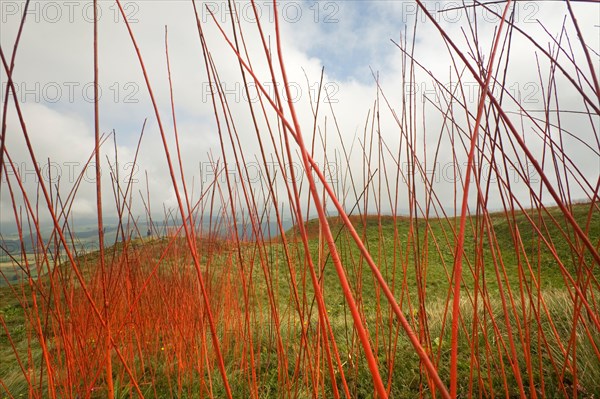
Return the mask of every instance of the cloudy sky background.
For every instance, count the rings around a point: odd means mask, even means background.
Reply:
[[[366,173],[361,145],[366,123],[370,130],[373,104],[377,97],[377,87],[371,71],[377,72],[383,91],[396,115],[403,114],[403,54],[392,42],[412,41],[416,22],[415,58],[444,84],[457,80],[450,53],[436,28],[422,14],[416,15],[416,4],[408,1],[293,1],[282,2],[278,11],[282,28],[282,46],[290,82],[295,90],[295,103],[306,142],[311,143],[313,127],[311,101],[315,101],[322,66],[331,104],[322,101],[318,121],[321,134],[326,135],[328,161],[342,154],[330,107],[334,111],[343,141],[351,155],[356,189],[361,192],[365,178],[379,166],[374,165]],[[65,199],[94,149],[93,87],[93,30],[91,1],[32,1],[16,58],[14,76],[19,101],[38,162],[45,163],[50,159],[52,175],[60,177],[60,193]],[[194,11],[190,1],[127,1],[122,3],[136,38],[157,100],[171,151],[175,152],[165,51],[165,25],[168,29],[169,52],[178,129],[188,188],[194,187],[193,199],[198,199],[201,183],[212,181],[209,163],[222,157]],[[100,104],[100,127],[103,134],[115,131],[121,180],[126,182],[142,127],[147,120],[133,183],[134,215],[144,217],[140,192],[146,193],[146,172],[154,214],[177,205],[156,120],[138,60],[126,28],[114,1],[100,1],[99,50],[101,99]],[[196,2],[208,45],[230,105],[247,162],[256,162],[260,154],[237,61],[206,9],[212,10],[218,23],[231,35],[231,19],[227,1]],[[519,96],[524,107],[543,119],[543,92],[547,90],[550,62],[516,31],[512,43],[506,86],[512,95]],[[565,136],[563,147],[581,173],[593,186],[597,183],[600,167],[598,141],[599,118],[575,113],[560,114],[562,127],[581,141]],[[551,51],[567,12],[563,1],[516,2],[515,23]],[[433,98],[435,84],[425,72],[417,68],[412,89],[419,107],[416,125],[419,160],[432,159],[443,118],[425,97]],[[464,9],[453,10],[459,2],[431,1],[424,3],[473,64],[473,40],[468,26],[474,15]],[[8,108],[6,148],[23,179],[30,199],[36,199],[36,180],[11,97]],[[237,2],[248,54],[261,83],[271,82],[252,9],[247,1]],[[597,71],[599,67],[600,7],[595,3],[572,3],[575,13]],[[2,0],[0,45],[6,57],[10,57],[25,2]],[[95,188],[92,168],[84,176],[72,208],[73,216],[83,218],[95,217]],[[447,138],[440,149],[436,190],[446,209],[454,208],[454,182],[440,175],[445,164],[454,162]],[[479,48],[487,61],[499,18],[481,10],[476,13]],[[386,103],[380,102],[380,133],[388,147],[396,153],[401,133]],[[585,111],[581,97],[559,73],[556,82],[561,110]],[[257,2],[263,27],[274,50],[274,11],[271,2]],[[591,76],[569,17],[564,28],[577,63],[587,77]],[[5,231],[14,221],[6,179],[2,175],[0,221]],[[530,123],[523,123],[516,113],[514,117],[533,153],[541,156],[541,142]],[[476,80],[466,71],[463,77],[471,113],[475,113],[478,94]],[[115,209],[107,163],[103,169],[105,214],[112,215]],[[515,174],[513,192],[525,200],[528,188]],[[344,163],[336,171],[334,182],[339,189],[349,166]],[[112,137],[102,149],[102,158],[115,159]],[[584,200],[589,188],[579,188],[574,180],[571,197]],[[406,185],[401,183],[399,209],[408,209]],[[7,77],[3,67],[0,74],[3,103]],[[394,164],[386,153],[388,173],[395,178]],[[325,156],[317,139],[316,159],[322,162]],[[497,194],[490,202],[491,209],[503,206]],[[518,111],[518,106],[507,101],[506,110]],[[351,209],[355,197],[349,193],[346,205]],[[491,4],[492,9],[500,13],[504,4]],[[280,185],[279,203],[287,201]],[[268,111],[270,123],[276,123],[273,111]],[[513,159],[524,159],[522,152],[516,151]],[[588,86],[586,92],[594,101],[598,101]],[[565,54],[560,55],[561,63],[569,65]],[[457,112],[457,120],[464,120],[464,113]],[[226,142],[229,162],[233,154]],[[466,159],[461,147],[459,163]],[[463,64],[453,55],[460,71]],[[265,129],[263,139],[270,141]],[[381,210],[389,212],[389,203]]]

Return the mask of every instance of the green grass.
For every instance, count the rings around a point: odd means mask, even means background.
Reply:
[[[494,350],[502,338],[507,345],[508,337],[500,293],[531,290],[534,301],[538,297],[533,281],[540,285],[540,294],[546,302],[551,319],[541,315],[542,329],[548,340],[548,347],[537,345],[537,327],[530,331],[534,362],[564,361],[557,347],[559,342],[567,342],[572,326],[573,305],[557,262],[543,243],[539,249],[538,234],[523,214],[517,214],[514,221],[502,213],[492,214],[490,227],[507,274],[497,280],[487,230],[481,230],[482,217],[470,219],[466,237],[461,306],[462,326],[471,334],[475,315],[479,320],[478,336],[481,352],[485,349],[486,333]],[[355,226],[394,293],[409,321],[418,329],[419,309],[425,309],[434,359],[444,382],[449,382],[450,318],[448,314],[444,331],[442,327],[450,284],[448,278],[453,263],[454,241],[451,228],[458,225],[457,220],[431,219],[427,221],[398,218],[396,226],[390,217],[379,218],[371,216],[364,220],[353,218]],[[387,351],[389,335],[394,335],[399,329],[384,298],[349,235],[336,218],[330,218],[346,273],[373,341],[378,337],[377,354],[384,382],[392,374],[392,398],[417,397],[421,388],[427,394],[425,375],[407,338],[401,330],[393,360]],[[319,260],[318,220],[306,223],[310,235],[309,248],[317,266],[322,268],[323,291],[328,313],[342,359],[347,369],[347,380],[354,398],[372,397],[372,379],[352,328],[352,320],[326,247]],[[262,397],[281,397],[285,388],[281,386],[271,322],[266,315],[269,311],[267,292],[262,269],[254,257],[254,243],[244,243],[241,251],[246,269],[253,259],[253,283],[250,299],[253,308],[254,342],[260,344],[263,351],[255,354],[260,361],[257,372],[260,377],[260,393]],[[471,352],[462,327],[459,345],[460,392],[489,397],[518,395],[517,385],[510,368],[511,356],[480,353],[480,363],[476,370],[471,370]],[[282,245],[275,240],[266,246],[269,267],[276,296],[285,348],[290,359],[294,359],[299,347],[300,325],[291,300],[291,284]],[[41,364],[41,351],[20,302],[10,287],[0,287],[0,313],[21,358],[33,357],[33,364]],[[529,212],[569,272],[576,276],[578,260],[568,242],[574,241],[572,232],[558,210],[551,208],[549,213],[557,219],[557,226],[544,214],[539,221],[535,211]],[[600,364],[580,323],[577,331],[578,341],[577,359],[580,397],[590,397],[600,394],[596,382],[600,380]],[[0,332],[0,377],[13,396],[27,395],[27,386],[6,333],[3,328]],[[309,299],[315,297],[301,245],[293,244],[291,250],[298,283]],[[534,388],[539,391],[542,372],[547,397],[562,397],[558,382],[559,377],[548,367],[540,369],[535,363],[532,370]],[[531,327],[535,302],[517,297],[509,321],[514,332],[529,319]],[[170,397],[175,392],[161,372],[166,366],[159,356],[154,362],[155,387],[144,386],[144,391],[151,396],[156,392]],[[235,395],[248,395],[248,383],[234,366],[227,370]],[[318,319],[316,303],[309,301],[302,306],[310,323],[308,334],[315,334]],[[600,241],[600,212],[594,211],[588,235],[593,244]],[[529,385],[523,347],[516,336],[517,363],[524,376],[526,390]],[[493,393],[487,387],[469,386],[469,376],[472,372],[476,382],[478,374],[492,379]],[[573,214],[580,226],[585,226],[589,205],[574,205]],[[237,260],[237,251],[220,252],[211,259],[216,269],[232,257]],[[426,296],[421,308],[415,282],[420,274],[426,287]],[[28,286],[12,286],[29,307],[32,297]],[[480,279],[477,314],[474,309],[475,281],[472,270],[476,270]],[[525,247],[515,247],[511,230],[517,226]],[[129,397],[130,387],[121,380],[116,390],[120,397]],[[484,298],[495,317],[499,331],[495,332],[488,313],[481,304]],[[195,380],[186,382],[184,392],[198,392],[199,374]],[[136,242],[131,251],[144,251],[159,243]],[[215,396],[224,391],[216,371],[212,380]],[[93,265],[98,254],[89,254],[77,260],[82,264]],[[226,365],[237,365],[236,353],[225,353]],[[310,397],[310,391],[304,386],[296,386],[298,397]],[[499,368],[502,364],[509,372],[506,384],[500,377]],[[524,266],[527,257],[534,273],[519,267],[517,257]],[[591,328],[596,345],[600,345],[600,334]],[[295,228],[287,232],[288,239],[297,240]],[[331,383],[323,387],[325,396],[331,395]],[[600,278],[599,265],[593,265],[594,277]],[[551,320],[558,333],[558,341],[551,333]],[[286,373],[291,377],[294,373],[292,360]],[[563,384],[568,388],[570,375],[563,376]],[[175,263],[189,264],[189,256],[180,254],[186,260]],[[395,363],[391,372],[387,366],[392,359]],[[587,266],[594,264],[591,259],[586,258]],[[394,235],[398,241],[394,254]],[[561,229],[568,234],[569,239],[564,238]],[[404,280],[408,290],[401,289]]]
[[[572,324],[572,303],[556,260],[545,244],[538,241],[538,234],[525,215],[517,212],[514,222],[503,213],[491,214],[489,227],[496,239],[495,253],[500,254],[505,273],[497,260],[500,278],[496,278],[487,230],[474,235],[472,227],[466,233],[462,288],[462,312],[466,330],[471,333],[475,285],[474,268],[479,276],[479,305],[485,295],[501,329],[505,325],[499,291],[518,293],[521,287],[533,291],[532,298],[537,298],[534,282],[538,285],[563,342],[567,342]],[[454,242],[451,227],[457,227],[459,221],[438,219],[412,221],[399,217],[395,227],[392,218],[371,216],[363,220],[353,217],[353,223],[390,287],[395,280],[395,295],[409,319],[411,315],[407,303],[409,298],[414,312],[418,312],[417,274],[425,274],[426,296],[424,306],[427,312],[431,340],[441,338],[440,362],[440,375],[448,382],[450,314],[442,337],[441,330],[444,308],[450,287],[448,278],[453,268]],[[341,227],[339,220],[334,217],[329,219],[348,279],[354,289],[354,297],[359,299],[364,318],[371,327],[371,337],[375,336],[375,312],[379,305],[386,321],[390,311],[369,270],[345,228]],[[549,212],[556,220],[556,225],[548,215],[541,214],[541,223],[536,212],[529,211],[530,216],[547,239],[566,269],[575,277],[578,263],[569,244],[574,235],[565,219],[557,208],[550,208]],[[334,329],[342,333],[352,322],[332,261],[328,257],[323,272],[325,300]],[[419,364],[407,339],[401,339],[398,358],[411,360],[401,366],[397,364],[394,369],[394,382],[398,378],[402,383],[394,384],[395,397],[410,397],[416,392],[415,381],[422,381]],[[582,331],[577,331],[580,338],[578,353],[581,392],[583,396],[600,393],[595,383],[600,379],[600,364]],[[282,249],[273,246],[274,257],[279,259],[279,293],[284,310],[289,302],[289,281],[285,273],[281,272],[284,267]],[[318,256],[319,243],[317,219],[305,223],[310,236],[309,248],[315,260]],[[515,312],[510,312],[513,331],[516,331],[515,313],[524,324],[523,318],[532,317],[530,299],[525,300],[525,314],[517,295]],[[462,376],[469,376],[470,350],[467,342],[462,340],[459,347]],[[597,243],[600,238],[600,212],[594,211],[588,234],[591,241]],[[590,204],[574,205],[573,214],[580,226],[585,226]],[[555,382],[545,387],[547,395],[561,395],[556,384],[557,376],[548,371],[543,380]],[[371,389],[371,377],[365,366],[360,369],[364,375],[357,384],[357,390]],[[510,231],[517,226],[524,246],[516,248]],[[509,381],[507,389],[514,395],[518,394],[515,380]],[[503,382],[496,376],[496,395],[504,391]],[[399,243],[396,248],[396,274],[393,280],[395,233]],[[483,221],[483,217],[472,217],[467,223],[472,226]],[[296,260],[299,265],[304,265],[303,251],[298,251]],[[522,371],[526,375],[525,361],[522,355],[518,362]],[[341,351],[349,350],[344,340],[339,340]],[[594,265],[594,277],[600,278],[600,269]],[[403,278],[407,283],[408,291],[400,290]],[[523,355],[523,349],[517,341],[516,353]],[[498,359],[494,358],[485,366],[491,369]],[[299,231],[294,228],[287,232],[291,238]],[[542,322],[549,333],[549,321],[544,317]],[[594,330],[596,344],[600,343],[600,335]],[[587,265],[593,265],[591,256],[586,258]],[[461,392],[467,392],[468,385],[461,385]],[[302,266],[296,276],[299,281],[302,276]],[[527,268],[525,259],[529,260],[532,274]],[[506,328],[500,332],[507,341]],[[478,253],[480,239],[484,249]],[[313,321],[316,317],[316,307],[313,307]],[[505,366],[509,368],[509,360],[504,358]],[[388,371],[382,366],[384,379]],[[521,260],[521,269],[518,265],[517,255]],[[312,293],[312,285],[305,288]],[[548,342],[551,348],[557,342]],[[481,285],[485,275],[485,288]],[[483,367],[480,372],[488,371]]]

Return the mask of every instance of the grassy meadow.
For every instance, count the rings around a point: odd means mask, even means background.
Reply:
[[[525,378],[524,387],[554,398],[576,389],[581,398],[597,396],[600,363],[593,350],[600,342],[600,334],[585,324],[586,312],[579,309],[581,319],[574,328],[573,288],[567,284],[551,252],[556,254],[567,271],[576,276],[579,265],[567,238],[571,234],[556,208],[549,208],[547,214],[531,211],[470,216],[464,259],[468,266],[462,284],[459,354],[460,393],[488,397],[520,395],[511,368],[517,366]],[[265,242],[242,242],[238,245],[227,239],[198,240],[204,274],[229,379],[235,395],[250,396],[253,385],[248,373],[249,351],[253,351],[253,374],[260,397],[304,397],[333,395],[324,354],[324,327],[319,318],[304,251],[298,244],[298,226],[286,232],[286,248],[280,236]],[[206,337],[206,317],[190,256],[181,237],[166,239],[140,239],[108,248],[112,318],[116,347],[121,347],[143,393],[149,397],[221,397],[224,393]],[[4,389],[14,398],[31,392],[26,376],[46,387],[48,382],[37,374],[43,366],[42,351],[36,337],[41,328],[53,363],[57,366],[55,383],[65,395],[87,389],[91,398],[107,397],[105,378],[91,372],[103,362],[100,351],[101,328],[92,316],[69,265],[62,262],[50,276],[0,289],[0,307],[4,328],[0,338]],[[448,300],[456,219],[431,218],[427,220],[404,217],[357,215],[351,219],[422,343],[436,364],[443,380],[447,383],[450,346]],[[367,267],[337,216],[328,219],[337,236],[336,243],[364,324],[368,329],[384,380],[389,381],[390,397],[433,396],[427,376]],[[372,381],[330,255],[322,240],[318,219],[305,223],[332,334],[335,338],[351,397],[372,397]],[[600,240],[600,211],[587,204],[573,205],[573,214],[582,224],[590,215],[590,239]],[[98,294],[98,252],[76,258],[94,296]],[[122,367],[114,366],[116,397],[136,396]],[[486,223],[495,238],[478,251],[477,241],[490,237],[480,231]],[[506,323],[510,323],[518,363],[513,364]],[[141,286],[146,286],[134,311],[127,312]],[[295,300],[289,267],[294,269],[298,304]],[[571,349],[559,346],[566,342],[578,349],[574,362]],[[547,244],[540,242],[536,230],[551,238]],[[521,243],[516,244],[510,231],[520,231]],[[573,387],[572,366],[577,368],[577,387]],[[83,357],[88,368],[70,362]],[[502,258],[493,258],[492,247]],[[596,267],[592,276],[597,279],[600,274]],[[245,329],[244,318],[253,328]],[[80,383],[68,387],[67,381]],[[113,352],[115,365],[120,360]]]

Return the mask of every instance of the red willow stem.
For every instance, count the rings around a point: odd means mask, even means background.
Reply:
[[[450,394],[452,398],[457,398],[458,372],[458,331],[460,296],[460,288],[462,280],[462,261],[464,246],[465,227],[471,176],[474,161],[475,147],[479,134],[479,130],[487,93],[492,76],[494,62],[505,18],[512,1],[513,0],[507,0],[501,20],[496,35],[487,68],[487,75],[484,83],[481,87],[481,91],[474,128],[472,133],[464,186],[458,240],[456,245],[453,275],[454,286],[453,293],[451,339],[450,382]],[[521,393],[524,395],[519,375],[517,375],[517,379],[520,386]]]
[[[126,26],[139,61],[144,77],[144,78],[153,107],[159,129],[167,160],[168,167],[176,197],[179,211],[183,220],[186,219],[182,200],[178,187],[174,169],[159,111],[146,69],[138,46],[126,14],[121,4],[120,0],[115,0],[118,6]],[[214,321],[210,307],[210,300],[203,279],[196,247],[192,240],[192,232],[189,230],[193,227],[184,222],[183,224],[186,238],[194,263],[203,298],[204,299],[211,332],[213,338],[212,342],[217,356],[218,365],[226,392],[228,398],[232,398],[232,394],[225,368],[223,357],[220,348],[219,341]]]
[[[306,153],[307,159],[313,171],[324,186],[339,214],[360,251],[367,261],[378,283],[381,287],[394,312],[398,318],[402,327],[405,331],[419,357],[423,362],[432,379],[444,398],[451,398],[444,384],[440,378],[435,367],[420,343],[418,338],[398,305],[394,296],[374,262],[372,258],[345,212],[342,205],[337,199],[333,190],[313,159]],[[293,127],[270,97],[252,70],[241,57],[225,33],[217,22],[213,14],[212,17],[225,39],[244,67],[253,78],[257,87],[264,94],[282,122],[297,141],[297,137]]]
[[[107,296],[107,282],[104,245],[104,232],[102,206],[100,144],[99,107],[99,84],[98,75],[99,71],[98,56],[98,7],[97,0],[93,0],[93,60],[94,92],[94,120],[95,156],[95,175],[97,222],[99,246],[99,258],[102,281],[103,308],[106,325],[106,376],[108,388],[108,399],[114,399],[114,388],[112,366],[112,355],[110,318],[109,309],[110,307]]]
[[[594,244],[592,244],[588,236],[585,234],[563,202],[544,172],[538,161],[526,144],[509,118],[496,97],[488,90],[487,95],[509,130],[513,135],[520,147],[539,175],[548,191],[572,226],[579,237],[582,240],[597,263],[600,263],[600,255]],[[482,88],[484,83],[464,54],[444,30],[423,4],[421,0],[416,0],[419,6],[428,18],[436,27],[445,40],[461,59],[472,74],[473,77]],[[600,113],[600,108],[596,107],[593,103],[589,102],[596,112]],[[579,86],[571,79],[574,87],[579,88]],[[587,98],[583,92],[581,97]],[[578,289],[578,293],[583,296]]]

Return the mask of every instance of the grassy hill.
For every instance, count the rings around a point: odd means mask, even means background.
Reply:
[[[599,394],[600,364],[594,352],[600,343],[600,335],[582,306],[573,309],[574,281],[596,313],[600,272],[557,207],[549,210],[471,215],[467,222],[462,281],[459,358],[460,392],[495,397],[506,390],[518,396],[518,373],[527,392],[543,390],[550,397],[577,390],[583,398]],[[290,387],[281,384],[287,380],[299,397],[308,396],[313,388],[306,370],[307,353],[320,354],[321,378],[323,386],[316,389],[327,397],[333,392],[324,359],[324,327],[319,315],[308,263],[297,225],[285,233],[287,248],[282,237],[264,243],[229,239],[197,242],[201,265],[233,391],[242,396],[249,394],[248,365],[236,366],[247,354],[248,334],[252,334],[256,361],[254,369],[263,397],[279,396]],[[197,355],[194,338],[208,335],[205,315],[197,319],[181,309],[195,309],[201,315],[203,305],[189,249],[182,238],[125,243],[106,250],[113,325],[128,326],[132,338],[146,336],[147,346],[141,344],[131,363],[142,368],[138,377],[151,397],[173,396],[175,380],[184,387],[177,397],[195,397],[202,389],[200,369],[176,377],[169,364],[182,364]],[[426,351],[437,366],[442,380],[448,382],[451,284],[458,220],[453,218],[415,218],[368,215],[350,218]],[[41,328],[51,347],[68,341],[59,327],[85,318],[88,327],[79,331],[78,343],[100,334],[70,264],[62,263],[53,277],[46,275],[31,284],[0,287],[0,313],[4,327],[0,332],[1,380],[13,397],[27,393],[27,382],[16,358],[44,368],[37,332]],[[382,378],[389,383],[392,397],[410,397],[430,391],[425,371],[364,260],[339,218],[333,216],[329,221],[353,295],[377,357]],[[372,382],[340,284],[317,220],[307,221],[308,245],[326,307],[327,315],[353,397],[371,397]],[[573,205],[572,214],[579,225],[583,227],[592,243],[600,243],[600,211],[587,204]],[[94,298],[98,299],[98,253],[75,259]],[[78,352],[96,359],[88,373],[101,364],[101,353],[82,350],[65,357],[53,352],[56,365]],[[122,369],[114,372],[125,396],[132,390]],[[96,388],[92,397],[104,397],[106,385],[97,375],[91,384]],[[213,364],[212,394],[222,389]],[[132,344],[124,338],[114,343],[126,353]],[[574,381],[566,362],[576,362],[578,381]],[[128,315],[137,292],[142,304]],[[172,355],[167,355],[169,341],[174,345]],[[573,358],[573,343],[577,348],[577,358]],[[56,311],[60,303],[68,310]],[[37,319],[46,324],[36,326]]]

